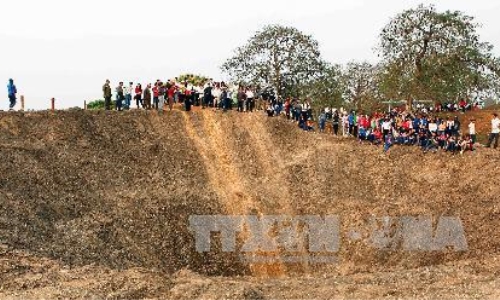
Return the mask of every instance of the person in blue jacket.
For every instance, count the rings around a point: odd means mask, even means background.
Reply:
[[[348,116],[349,130],[349,135],[354,136],[355,134],[354,129],[356,121],[356,118],[354,110],[353,112],[352,110]]]
[[[10,100],[9,110],[13,110],[16,104],[16,99],[17,89],[14,83],[13,79],[9,79],[9,82],[7,86],[8,94],[9,102]]]

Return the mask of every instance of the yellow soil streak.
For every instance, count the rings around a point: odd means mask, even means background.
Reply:
[[[230,146],[226,138],[227,132],[224,132],[220,127],[211,111],[195,113],[183,113],[186,123],[186,131],[188,135],[194,143],[202,159],[206,168],[211,186],[219,196],[226,208],[229,215],[245,215],[260,210],[257,203],[251,199],[244,189],[244,179],[238,171],[238,167],[234,163],[233,158],[229,155],[234,152],[225,150]]]
[[[252,143],[256,150],[259,163],[266,177],[266,181],[272,182],[271,186],[280,188],[269,189],[266,194],[269,195],[270,200],[274,201],[280,205],[280,211],[276,214],[294,216],[295,212],[291,204],[291,194],[288,187],[286,172],[288,166],[286,160],[284,160],[281,151],[275,147],[271,134],[267,129],[262,120],[257,116],[250,114],[241,117],[242,125],[246,128],[251,128],[249,132]],[[309,264],[305,261],[300,264],[300,269],[306,273],[309,271]],[[280,263],[280,272],[287,274],[288,271],[283,263]],[[307,255],[307,253],[299,253],[302,255]],[[272,275],[280,275],[278,274],[269,274]]]
[[[279,149],[274,148],[272,137],[262,122],[264,120],[256,120],[257,116],[251,115],[244,115],[241,119],[241,124],[246,128],[252,128],[248,131],[257,155],[258,162],[261,167],[261,171],[265,174],[265,182],[272,182],[272,184],[265,184],[264,189],[265,187],[269,199],[280,205],[280,210],[276,213],[284,215],[294,215],[293,209],[290,203],[290,194],[288,185],[284,184],[286,181],[285,167],[285,162],[280,154]],[[279,187],[281,188],[266,188],[267,186]]]
[[[250,184],[246,184],[244,178],[238,170],[238,166],[231,155],[234,146],[228,135],[228,131],[221,127],[220,115],[216,115],[209,111],[189,114],[183,113],[186,123],[186,131],[188,135],[194,143],[198,151],[204,162],[208,175],[210,184],[218,195],[225,206],[228,214],[235,215],[261,214],[261,210],[260,203],[247,192],[251,189]],[[276,277],[286,275],[286,268],[281,262],[262,264],[248,264],[253,275],[258,276]]]

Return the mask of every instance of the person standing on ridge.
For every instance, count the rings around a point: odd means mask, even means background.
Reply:
[[[171,84],[168,89],[167,92],[168,99],[169,111],[172,111],[175,98],[176,88],[175,84]]]
[[[221,100],[223,112],[225,112],[227,111],[229,106],[229,102],[228,98],[229,98],[228,94],[227,87],[223,86],[225,87],[222,87]]]
[[[9,79],[9,82],[7,86],[9,102],[9,109],[11,112],[14,108],[16,104],[16,99],[17,89],[14,83],[13,79]]]
[[[243,87],[240,87],[237,95],[238,103],[238,112],[244,112],[245,106],[244,108],[246,99],[246,94]]]
[[[491,125],[492,129],[489,138],[488,142],[486,146],[488,148],[489,148],[493,145],[494,148],[496,149],[498,146],[499,137],[500,133],[500,120],[497,113],[494,113],[491,121]]]
[[[166,87],[164,83],[160,81],[158,84],[159,93],[158,110],[160,113],[163,112],[163,109],[165,102]]]
[[[152,98],[151,89],[151,84],[148,84],[145,89],[144,92],[143,100],[144,106],[146,110],[150,110],[151,108],[151,96]]]
[[[110,85],[110,81],[108,80],[106,80],[106,82],[103,86],[102,91],[103,89],[103,96],[105,100],[105,110],[111,110],[111,105],[112,91]]]
[[[160,83],[156,82],[153,87],[152,89],[153,97],[153,108],[157,110],[158,110],[159,106],[159,94],[160,96],[159,89],[159,84]]]
[[[333,133],[335,136],[338,136],[339,130],[340,118],[339,114],[337,110],[336,109],[332,117],[332,121]]]
[[[210,106],[211,102],[213,102],[212,87],[212,86],[210,83],[205,87],[204,91],[203,102],[203,103],[202,109],[206,109],[204,108]]]
[[[123,100],[125,100],[123,82],[120,82],[117,88],[116,89],[116,108],[118,111],[122,111]]]
[[[124,89],[125,93],[125,107],[123,107],[127,110],[129,110],[131,106],[132,96],[133,91],[134,93],[134,89],[133,82],[130,82],[129,85],[129,87],[125,87]]]
[[[469,133],[472,140],[473,145],[476,144],[477,140],[477,136],[476,127],[475,119],[473,117],[470,121],[469,126]]]
[[[138,109],[140,109],[141,105],[144,109],[144,107],[142,99],[142,94],[143,90],[142,89],[142,85],[139,83],[138,82],[135,88],[135,94],[134,98],[136,101],[137,110]]]
[[[253,91],[251,86],[247,88],[246,93],[246,108],[245,108],[247,112],[253,112],[254,106],[254,99],[255,95]]]

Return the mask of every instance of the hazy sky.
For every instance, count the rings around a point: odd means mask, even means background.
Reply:
[[[58,107],[83,106],[83,101],[101,98],[101,87],[107,77],[111,80],[114,87],[118,81],[150,82],[159,79],[167,79],[186,72],[202,74],[218,79],[224,79],[218,67],[230,56],[235,48],[245,43],[252,34],[267,24],[292,25],[307,34],[311,34],[319,41],[323,57],[333,63],[345,63],[351,60],[367,60],[376,63],[377,57],[373,51],[381,29],[393,16],[405,9],[415,7],[420,3],[434,3],[439,10],[457,9],[476,17],[476,21],[483,25],[479,32],[483,40],[495,44],[495,53],[500,56],[500,2],[490,0],[422,1],[400,0],[375,1],[361,0],[337,1],[253,0],[249,1],[195,0],[171,2],[166,0],[89,0],[83,1],[43,0],[13,0],[1,2],[2,14],[0,18],[0,81],[3,85],[0,109],[6,109],[8,105],[6,86],[8,78],[14,78],[19,92],[26,96],[26,108],[44,109],[49,107],[49,99],[54,96]]]

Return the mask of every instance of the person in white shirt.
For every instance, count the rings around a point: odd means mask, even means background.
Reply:
[[[343,112],[342,120],[342,124],[343,136],[345,137],[349,135],[349,124],[348,115],[346,111]]]
[[[220,85],[218,82],[215,87],[212,91],[212,95],[214,99],[214,106],[217,110],[219,108],[219,104],[221,100],[220,98],[222,94],[222,89],[221,91]]]
[[[134,93],[135,89],[133,85],[133,82],[130,82],[129,85],[124,87],[125,101],[125,108],[126,110],[130,109],[132,97],[132,93]]]
[[[448,116],[446,123],[446,128],[447,134],[452,134],[454,126],[455,126],[455,124],[454,120],[453,120],[449,117]]]
[[[437,133],[438,129],[438,127],[436,119],[432,119],[429,124],[428,127],[429,127],[429,131],[432,133]]]
[[[310,107],[307,102],[303,102],[302,106],[302,110],[301,112],[302,116],[307,123],[308,120],[308,112],[310,108]]]
[[[392,124],[391,120],[387,117],[386,117],[383,122],[382,124],[383,138],[385,141],[385,137],[392,132]]]
[[[492,143],[494,142],[494,146],[495,150],[498,146],[498,143],[500,131],[500,120],[497,113],[493,113],[493,118],[491,122],[492,128],[489,138],[488,145],[487,143],[486,147],[490,148]]]
[[[246,99],[247,97],[246,104],[246,111],[248,111],[253,112],[254,106],[254,92],[253,92],[251,87],[246,90]]]
[[[477,135],[476,128],[475,119],[471,119],[471,120],[468,127],[469,127],[469,133],[473,143],[474,145],[477,141]]]
[[[196,87],[195,88],[196,93],[198,94],[198,99],[197,97],[195,106],[200,106],[203,101],[204,91],[204,86],[200,84]]]

